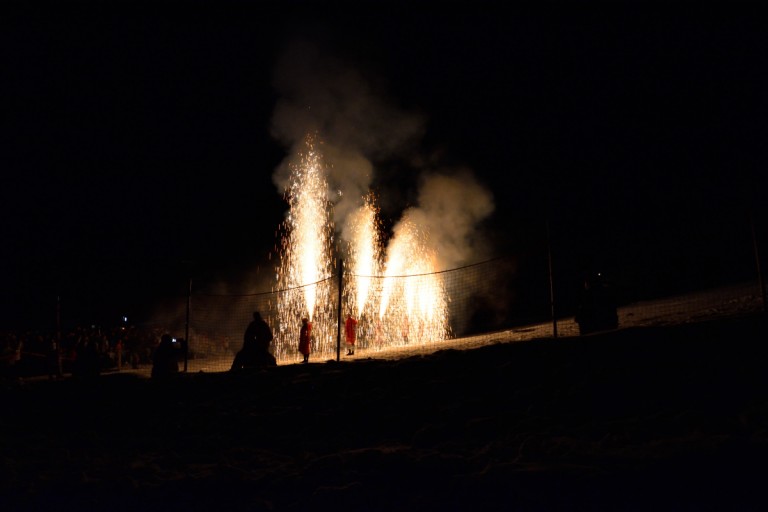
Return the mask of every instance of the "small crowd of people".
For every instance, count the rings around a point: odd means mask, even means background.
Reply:
[[[64,332],[56,331],[30,331],[22,332],[8,331],[0,332],[0,375],[13,379],[33,376],[46,375],[51,379],[58,379],[69,373],[76,377],[91,377],[104,371],[124,366],[136,369],[142,366],[152,364],[154,351],[160,336],[158,329],[145,329],[130,325],[124,325],[108,328],[93,326],[77,326]]]
[[[168,377],[179,372],[179,365],[188,349],[186,340],[173,338],[169,333],[156,329],[140,329],[134,326],[123,325],[109,329],[103,329],[97,326],[77,327],[65,333],[28,332],[21,334],[13,332],[0,332],[0,376],[13,378],[46,375],[51,379],[61,379],[65,373],[71,373],[72,377],[89,378],[100,375],[103,371],[128,366],[136,370],[141,366],[151,365],[151,377],[159,379]],[[235,371],[251,368],[275,367],[278,363],[269,348],[274,337],[271,328],[259,312],[255,311],[243,337],[243,345],[234,358],[230,370]],[[297,348],[302,357],[302,364],[308,364],[314,343],[310,318],[303,318]],[[353,356],[355,352],[357,320],[347,314],[345,325],[346,356]]]

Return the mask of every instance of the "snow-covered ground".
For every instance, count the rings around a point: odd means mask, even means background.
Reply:
[[[762,307],[759,286],[755,282],[736,285],[699,292],[628,304],[618,309],[619,328],[676,325],[723,317],[738,316],[759,311]],[[435,343],[377,348],[358,348],[354,357],[345,356],[345,347],[340,352],[340,359],[347,360],[371,358],[376,359],[397,359],[449,349],[464,350],[499,343],[505,343],[554,337],[554,326],[552,320],[483,334],[439,341]],[[187,372],[221,372],[229,369],[233,355],[188,360]],[[557,337],[579,336],[578,326],[572,316],[557,319]],[[148,374],[148,367],[137,370],[130,370],[144,375]],[[327,359],[311,358],[310,363],[324,363]]]
[[[618,309],[619,328],[642,327],[675,325],[722,317],[737,316],[759,311],[762,307],[759,286],[754,282],[704,291],[629,304]],[[487,345],[553,337],[555,328],[552,320],[473,336],[456,338],[423,345],[390,347],[377,350],[358,350],[355,356],[388,359],[395,359],[447,349],[463,350]],[[578,326],[572,316],[558,319],[556,323],[558,337],[579,336]]]

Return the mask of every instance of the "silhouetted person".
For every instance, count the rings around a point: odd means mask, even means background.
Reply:
[[[96,341],[91,336],[86,335],[79,340],[75,349],[75,360],[73,366],[73,376],[80,378],[89,379],[99,376],[101,372],[101,366],[100,355]]]
[[[178,373],[179,369],[178,362],[180,350],[174,346],[174,341],[170,334],[163,334],[159,343],[154,352],[152,360],[153,364],[150,377],[158,379],[167,378]]]
[[[50,379],[63,378],[62,370],[60,349],[58,340],[55,336],[48,339],[46,354],[46,366],[49,378]]]
[[[273,334],[271,328],[262,317],[258,311],[253,313],[253,319],[248,325],[244,334],[243,345],[240,351],[236,354],[231,367],[231,371],[254,367],[273,366],[277,365],[274,357],[269,351],[270,342],[273,340]]]
[[[124,347],[127,352],[128,360],[132,369],[138,369],[141,361],[141,353],[140,340],[135,333],[131,333],[125,338]]]
[[[300,332],[298,351],[303,355],[303,359],[302,363],[306,364],[308,362],[311,351],[311,333],[312,325],[308,318],[302,318],[302,326]]]
[[[580,334],[583,335],[598,331],[618,328],[617,306],[612,295],[605,285],[599,274],[592,276],[587,276],[584,281],[584,287],[575,320],[579,327]]]
[[[347,355],[354,355],[355,350],[356,338],[356,332],[358,321],[353,318],[351,314],[348,314],[345,324],[345,335],[346,343],[348,350]]]

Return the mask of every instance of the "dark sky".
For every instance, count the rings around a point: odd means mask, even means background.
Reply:
[[[272,177],[291,151],[293,128],[278,105],[308,107],[334,144],[352,147],[371,162],[385,220],[393,225],[403,208],[415,204],[423,172],[465,170],[493,195],[493,213],[478,226],[493,246],[490,255],[539,254],[548,221],[554,246],[573,269],[594,257],[624,268],[626,279],[643,277],[626,269],[643,264],[638,255],[683,263],[689,252],[710,253],[745,242],[749,256],[748,215],[752,210],[763,233],[766,225],[766,20],[757,2],[607,3],[405,2],[199,2],[9,2],[0,7],[2,82],[2,260],[3,281],[1,327],[22,327],[49,320],[58,295],[82,318],[140,314],[153,299],[185,292],[189,271],[201,278],[235,279],[257,267],[268,272],[268,257],[287,206]]]

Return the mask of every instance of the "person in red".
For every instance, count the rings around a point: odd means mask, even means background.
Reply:
[[[351,314],[348,314],[345,325],[346,344],[348,349],[347,356],[354,355],[355,346],[356,338],[356,329],[358,321],[351,316]]]
[[[302,318],[302,325],[300,335],[298,350],[303,355],[303,359],[302,363],[308,363],[309,357],[311,350],[311,331],[312,325],[308,318]]]

